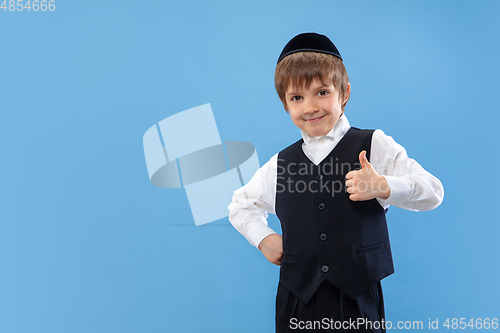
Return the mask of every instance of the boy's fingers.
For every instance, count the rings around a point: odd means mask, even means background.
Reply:
[[[273,261],[274,264],[280,266],[281,264],[281,257],[283,256],[281,256],[277,258]]]
[[[351,171],[346,174],[346,179],[352,179],[354,175],[353,171]]]

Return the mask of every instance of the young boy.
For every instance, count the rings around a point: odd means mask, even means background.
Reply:
[[[431,210],[437,207],[443,199],[443,188],[440,181],[422,168],[416,161],[408,157],[404,148],[380,130],[361,130],[350,126],[344,112],[350,93],[350,84],[340,53],[332,42],[325,36],[313,33],[305,33],[294,37],[284,48],[278,60],[275,76],[276,91],[293,122],[301,131],[302,139],[275,155],[259,169],[249,183],[234,193],[229,218],[234,227],[272,263],[281,266],[276,302],[276,333],[303,330],[314,332],[334,330],[364,332],[384,332],[384,306],[380,280],[394,272],[385,215],[389,205],[415,211]],[[276,214],[282,223],[282,237],[267,226],[267,213]]]

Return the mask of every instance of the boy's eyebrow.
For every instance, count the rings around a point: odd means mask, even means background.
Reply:
[[[296,91],[294,90],[290,92],[286,92],[285,95],[285,96],[290,95],[295,95],[300,94],[303,92],[301,91]],[[322,84],[322,85],[313,89],[313,90],[317,90],[329,87],[329,85]],[[307,89],[309,89],[308,87]]]

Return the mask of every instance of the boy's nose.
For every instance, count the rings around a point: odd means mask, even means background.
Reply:
[[[316,104],[312,103],[308,103],[305,105],[304,112],[306,114],[315,112],[319,110],[319,108]]]

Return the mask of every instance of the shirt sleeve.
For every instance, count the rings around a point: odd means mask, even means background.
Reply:
[[[384,200],[377,198],[382,207],[387,208],[392,205],[408,210],[415,211],[426,211],[431,210],[439,206],[443,199],[444,195],[444,191],[442,183],[434,176],[425,170],[418,162],[413,159],[408,157],[406,150],[400,145],[394,141],[393,137],[387,136],[382,130],[377,130],[373,132],[370,162],[378,174],[384,176],[389,185],[390,191],[390,197]]]
[[[276,176],[277,178],[277,158],[278,154],[276,154],[265,164],[259,169],[247,184],[234,192],[231,203],[228,207],[229,212],[229,220],[234,227],[253,245],[257,247],[264,238],[271,234],[277,233],[268,227],[267,219],[268,213],[275,214]]]

